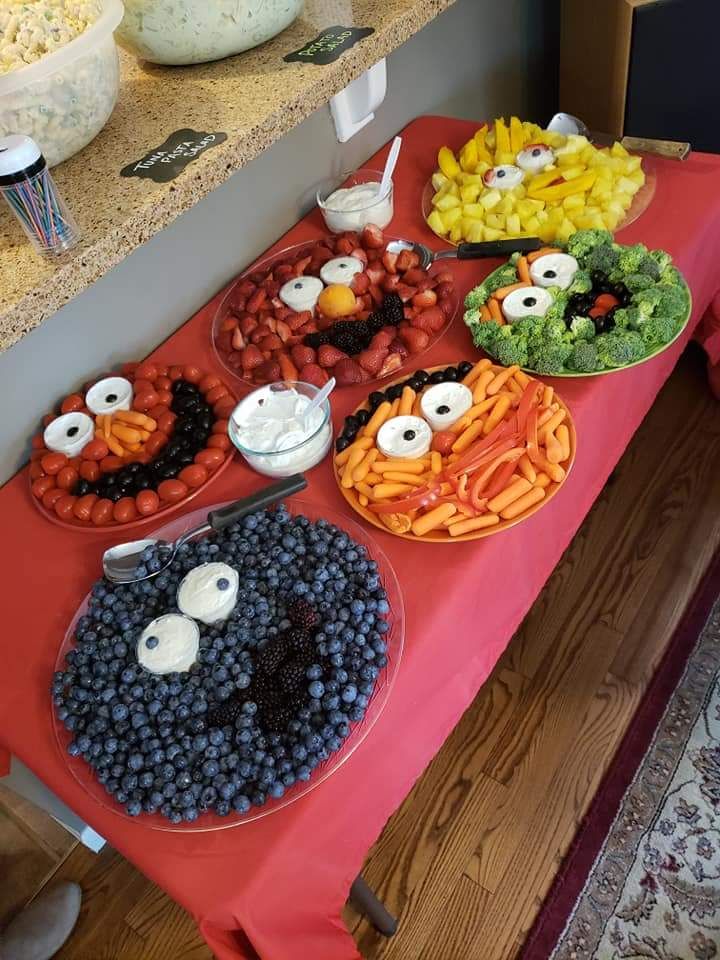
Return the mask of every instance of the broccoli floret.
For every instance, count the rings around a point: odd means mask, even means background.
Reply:
[[[563,372],[564,366],[573,349],[572,345],[566,338],[547,338],[536,346],[533,342],[529,346],[528,366],[540,373],[550,374]]]
[[[571,283],[566,292],[570,295],[577,294],[583,294],[589,292],[592,288],[592,282],[588,270],[579,269],[575,274]]]
[[[522,317],[512,323],[512,327],[513,333],[522,335],[526,337],[542,336],[545,324],[544,317],[531,315]]]
[[[685,319],[688,308],[688,299],[687,292],[684,286],[675,286],[656,284],[651,287],[640,291],[633,296],[633,302],[638,308],[642,320],[655,315],[665,315],[675,320]]]
[[[586,373],[594,371],[597,367],[598,363],[598,354],[595,344],[584,340],[582,340],[576,343],[567,361],[568,368],[579,373]]]
[[[619,267],[619,254],[612,244],[608,243],[598,245],[591,250],[586,257],[584,263],[585,268],[591,272],[598,271],[607,276],[617,267]]]
[[[566,251],[577,259],[584,258],[591,250],[600,245],[608,245],[612,243],[612,236],[607,230],[580,230],[571,235],[567,243]]]
[[[637,273],[640,265],[648,254],[648,250],[644,244],[640,243],[633,245],[620,248],[618,267],[624,274],[632,274]]]
[[[485,349],[489,354],[494,354],[494,346],[497,335],[501,328],[495,321],[489,321],[482,323],[474,324],[471,329],[474,344],[478,347]]]
[[[546,325],[553,321],[558,320],[562,321],[564,326],[564,317],[569,297],[568,292],[557,287],[552,287],[548,289],[553,301],[544,315]]]
[[[564,317],[550,317],[546,313],[545,322],[542,332],[542,337],[550,339],[560,339],[566,336],[567,332],[567,328],[565,322]]]
[[[642,358],[646,352],[646,345],[640,334],[634,331],[624,330],[614,330],[608,333],[598,336],[595,341],[599,363],[605,368],[615,368],[622,367]]]
[[[595,335],[595,326],[591,318],[579,315],[573,317],[570,327],[570,331],[578,341],[588,341],[593,339]]]
[[[480,312],[479,308],[469,308],[464,313],[464,323],[469,327],[470,327],[481,322],[480,317]]]
[[[660,278],[659,282],[664,285],[685,287],[685,283],[681,273],[674,266],[670,265],[663,269]]]
[[[655,281],[659,280],[661,273],[660,268],[655,260],[649,255],[648,255],[643,258],[638,266],[637,270],[637,274],[646,276]]]
[[[517,274],[513,263],[506,263],[468,293],[465,299],[465,307],[469,309],[477,309],[484,304],[493,292],[501,287],[517,282]]]
[[[639,331],[644,341],[648,347],[651,347],[667,343],[671,340],[677,332],[679,324],[677,319],[666,314],[657,314],[641,322],[639,327]]]
[[[500,335],[496,336],[494,347],[494,355],[502,366],[510,366],[517,364],[522,367],[527,366],[528,362],[528,342],[526,336],[514,334],[514,325],[501,328]],[[510,336],[501,336],[507,328],[510,332]]]
[[[617,308],[614,312],[614,317],[615,327],[619,329],[638,330],[640,317],[638,308],[632,305],[624,308]]]
[[[672,263],[672,258],[667,252],[658,249],[650,252],[650,255],[655,261],[658,266],[661,273],[665,271]]]
[[[640,273],[635,273],[623,277],[622,281],[630,293],[635,293],[653,286],[653,280],[648,275]]]

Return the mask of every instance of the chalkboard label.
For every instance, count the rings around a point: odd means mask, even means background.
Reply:
[[[349,49],[359,41],[375,32],[374,28],[368,27],[361,28],[337,26],[331,26],[322,31],[315,39],[305,45],[300,49],[289,54],[282,59],[287,62],[305,62],[320,65],[327,65],[337,60],[343,52]]]
[[[174,132],[158,147],[148,152],[139,160],[128,165],[121,170],[121,176],[152,179],[156,183],[169,182],[178,176],[194,159],[207,150],[227,140],[227,134],[223,132],[200,132],[186,128]]]

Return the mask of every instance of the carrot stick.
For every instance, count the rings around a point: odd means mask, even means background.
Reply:
[[[398,416],[410,415],[415,398],[415,391],[410,387],[406,385],[403,388],[398,409]]]
[[[360,449],[366,451],[373,446],[373,441],[371,437],[361,437],[343,451],[336,456],[335,460],[336,466],[341,466],[347,463],[354,450]]]
[[[541,443],[545,442],[545,438],[555,430],[563,421],[566,415],[565,410],[561,409],[553,414],[549,420],[538,429],[538,438]]]
[[[560,444],[562,449],[562,453],[560,462],[564,462],[568,460],[570,456],[570,440],[568,427],[563,423],[558,426],[555,432],[555,435]]]
[[[369,498],[364,494],[360,493],[358,497],[359,502],[361,507],[367,507],[369,502]]]
[[[528,263],[532,263],[541,257],[551,254],[561,253],[560,248],[550,247],[543,247],[538,250],[532,252],[527,255]]]
[[[441,454],[437,451],[431,451],[431,470],[433,474],[438,475],[442,470],[442,458]]]
[[[122,422],[149,430],[154,433],[158,425],[154,419],[140,412],[129,410],[120,410],[113,413],[114,418]]]
[[[500,397],[485,421],[482,432],[487,436],[500,422],[503,419],[510,408],[510,400],[506,394]]]
[[[364,428],[362,436],[370,438],[375,437],[379,429],[389,417],[392,404],[388,401],[383,401],[377,408]]]
[[[377,461],[373,463],[372,468],[373,472],[383,474],[387,472],[402,472],[410,474],[417,475],[424,473],[427,465],[420,460],[407,460],[397,459],[395,460]]]
[[[488,369],[483,371],[475,383],[473,389],[473,403],[476,404],[484,400],[487,395],[487,387],[494,379],[496,375],[492,369]]]
[[[489,300],[488,304],[492,319],[496,321],[498,324],[503,325],[505,322],[499,302],[493,295]]]
[[[497,394],[506,383],[519,369],[518,365],[512,365],[498,372],[489,384],[487,388],[487,395],[490,396]]]
[[[412,485],[400,483],[386,483],[384,482],[373,487],[373,496],[375,500],[389,499],[404,494],[409,493],[415,489]]]
[[[543,488],[549,486],[552,481],[549,476],[545,473],[538,473],[533,485],[537,487],[541,487]]]
[[[535,504],[541,501],[545,496],[545,490],[541,487],[534,487],[529,491],[501,511],[500,516],[504,519],[513,519],[521,514]]]
[[[562,453],[562,446],[554,434],[551,432],[546,434],[545,438],[546,456],[550,463],[557,464],[561,462],[563,458]]]
[[[535,470],[526,453],[518,460],[518,468],[523,476],[532,483],[536,482],[537,475]]]
[[[358,448],[353,451],[348,460],[342,477],[341,484],[343,488],[350,489],[353,485],[353,474],[356,467],[358,467],[365,457],[365,452],[362,448]]]
[[[451,450],[455,453],[460,453],[467,449],[473,441],[479,437],[483,432],[484,426],[483,422],[479,420],[475,420],[463,431],[453,445]]]
[[[553,401],[554,390],[552,386],[545,386],[544,389],[541,405],[545,407],[549,407]]]
[[[530,284],[531,282],[527,257],[521,255],[516,264],[516,268],[520,281]]]
[[[560,483],[565,477],[565,470],[558,464],[552,464],[541,454],[539,454],[535,464],[539,469],[547,474],[553,482]]]
[[[522,289],[531,285],[530,281],[523,281],[515,283],[496,289],[493,293],[493,297],[500,302],[509,294],[519,289]]]
[[[412,532],[417,536],[421,536],[442,525],[445,520],[454,515],[457,511],[456,505],[452,503],[443,503],[416,519],[412,524]]]
[[[392,471],[383,474],[383,482],[394,482],[406,484],[413,486],[424,486],[426,483],[426,479],[412,474]]]
[[[519,370],[514,373],[515,380],[516,380],[524,390],[530,382],[531,378],[526,375],[523,371]]]
[[[492,319],[492,315],[487,305],[483,304],[480,308],[480,322],[487,322]]]
[[[494,514],[486,514],[482,516],[470,519],[462,520],[450,526],[448,530],[451,537],[456,537],[480,529],[495,525],[500,522],[500,518]]]
[[[463,378],[462,383],[468,387],[472,386],[482,373],[490,368],[492,365],[491,360],[484,358],[477,362],[468,374]]]
[[[525,477],[520,477],[511,483],[503,490],[495,496],[488,500],[488,510],[493,513],[500,513],[511,504],[533,489],[532,485]]]
[[[371,448],[365,455],[361,462],[356,466],[352,472],[352,479],[355,484],[364,480],[369,472],[372,465],[379,454],[378,448]]]

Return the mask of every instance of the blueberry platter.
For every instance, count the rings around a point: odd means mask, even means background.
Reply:
[[[269,815],[307,794],[340,767],[368,735],[388,700],[401,660],[404,634],[403,601],[395,573],[374,539],[352,520],[294,497],[275,508],[250,514],[220,532],[184,545],[168,568],[152,578],[126,585],[97,580],[72,620],[58,654],[52,686],[53,718],[57,744],[75,780],[102,807],[142,827],[179,832],[222,830]],[[169,522],[152,536],[173,540],[206,519],[208,507]],[[151,549],[143,557],[148,573],[160,566]]]

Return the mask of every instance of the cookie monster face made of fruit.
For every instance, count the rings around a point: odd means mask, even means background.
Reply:
[[[441,147],[438,157],[438,169],[432,178],[433,195],[427,221],[433,232],[455,243],[488,241],[527,235],[540,237],[544,242],[566,241],[576,229],[616,229],[626,216],[635,195],[645,182],[641,158],[630,154],[617,142],[610,148],[597,148],[585,136],[559,134],[512,117],[508,126],[500,117],[489,127],[485,125],[462,147],[457,157],[449,147]]]
[[[412,355],[422,354],[448,324],[457,309],[452,273],[420,269],[418,255],[408,250],[396,254],[388,251],[385,237],[379,228],[368,224],[361,233],[335,235],[279,254],[270,265],[240,277],[219,308],[213,337],[221,360],[232,373],[253,384],[263,384],[281,380],[302,381],[320,387],[333,375],[340,387],[382,378],[396,371]]]
[[[220,379],[191,365],[170,367],[152,362],[126,364],[119,375],[107,376],[64,398],[58,410],[45,415],[43,433],[34,437],[30,474],[32,494],[45,511],[54,518],[74,526],[97,527],[127,523],[163,511],[185,500],[228,463],[233,451],[227,433],[227,420],[237,401]]]

